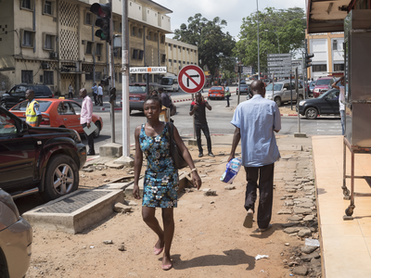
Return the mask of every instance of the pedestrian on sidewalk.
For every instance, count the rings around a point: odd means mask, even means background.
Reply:
[[[196,92],[195,95],[195,100],[191,103],[189,115],[194,115],[194,122],[198,148],[199,152],[199,157],[203,157],[203,150],[201,142],[201,132],[202,130],[206,138],[208,151],[208,156],[214,157],[214,154],[212,152],[212,147],[210,134],[208,124],[206,118],[206,108],[211,111],[212,109],[209,103],[205,100],[200,92]]]
[[[97,94],[98,88],[96,83],[93,83],[92,92],[95,105],[97,106],[98,102],[97,98]]]
[[[339,91],[339,99],[338,97],[339,104],[339,108],[341,120],[342,134],[343,135],[345,135],[345,78],[343,75],[341,78],[332,84],[332,87],[338,89]]]
[[[98,87],[97,89],[97,93],[98,105],[103,106],[103,83],[101,82]]]
[[[155,255],[159,255],[164,251],[162,262],[162,270],[168,270],[172,268],[172,263],[170,252],[174,231],[174,222],[173,209],[177,207],[177,191],[179,184],[178,170],[174,165],[170,152],[170,137],[172,135],[177,145],[182,152],[185,160],[191,169],[192,175],[192,181],[199,190],[201,186],[201,180],[198,174],[191,156],[176,128],[170,133],[167,123],[159,121],[159,117],[162,105],[159,97],[155,95],[151,95],[144,101],[144,113],[147,119],[146,123],[135,128],[135,144],[136,148],[134,164],[134,173],[135,171],[133,194],[134,198],[140,199],[138,183],[143,161],[143,154],[147,159],[147,167],[144,178],[142,208],[142,215],[144,222],[158,235],[158,240],[153,248]],[[162,209],[163,229],[155,216],[155,211],[157,207]]]
[[[68,97],[69,99],[73,99],[73,88],[72,84],[69,84],[68,91]]]
[[[93,105],[91,98],[88,96],[87,91],[85,88],[81,88],[79,92],[79,96],[83,99],[81,109],[80,122],[83,128],[88,127],[86,128],[90,128],[92,123]],[[87,140],[87,143],[89,147],[88,155],[95,155],[94,142],[94,132],[90,133],[89,135],[84,132],[85,135]]]
[[[254,95],[251,99],[239,104],[234,113],[231,123],[236,127],[233,138],[231,152],[228,161],[235,157],[235,151],[240,140],[241,140],[242,162],[246,172],[246,177],[247,183],[245,197],[245,208],[247,212],[243,225],[247,228],[251,228],[253,224],[253,216],[255,209],[255,204],[257,197],[257,187],[259,191],[259,202],[257,216],[258,232],[263,232],[268,229],[272,215],[273,189],[274,163],[281,157],[278,149],[274,132],[278,132],[281,128],[281,121],[279,109],[275,102],[264,98],[265,94],[265,85],[261,80],[256,80],[251,83],[250,88]]]
[[[229,102],[231,94],[229,90],[229,88],[227,85],[225,88],[225,97],[227,101],[227,106],[225,107],[230,107],[230,102]]]

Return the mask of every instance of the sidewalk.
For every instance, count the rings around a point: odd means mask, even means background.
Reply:
[[[371,277],[371,188],[364,179],[355,179],[355,209],[353,214],[354,220],[342,220],[345,213],[345,209],[350,205],[350,200],[344,200],[342,191],[343,153],[343,136],[316,136],[312,138],[312,145],[314,158],[315,178],[317,193],[317,200],[318,208],[323,270],[326,278],[345,277]],[[355,176],[371,176],[371,156],[368,154],[355,154]],[[350,168],[350,155],[347,149],[347,167]],[[347,179],[346,185],[350,191],[350,179]]]

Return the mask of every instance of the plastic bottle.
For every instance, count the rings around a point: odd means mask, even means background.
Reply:
[[[221,177],[220,180],[226,183],[227,183],[231,184],[237,175],[238,171],[239,172],[242,162],[241,158],[234,158],[228,162],[226,166],[226,170],[225,171]]]

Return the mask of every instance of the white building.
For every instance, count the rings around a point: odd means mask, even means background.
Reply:
[[[335,75],[340,74],[344,72],[344,51],[343,47],[344,37],[344,32],[338,33],[309,34],[306,35],[308,45],[308,53],[315,55],[312,59],[312,67],[308,68],[308,77],[315,80],[322,76]]]

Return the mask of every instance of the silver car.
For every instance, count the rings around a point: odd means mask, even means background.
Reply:
[[[281,81],[277,82],[271,83],[267,85],[266,90],[265,98],[268,99],[273,100],[278,104],[276,105],[281,106],[283,103],[291,101],[296,102],[297,96],[295,88],[294,82],[290,83],[289,81]],[[299,98],[300,100],[304,99],[304,90],[300,83],[299,84]]]
[[[21,217],[17,208],[11,196],[0,188],[0,266],[0,277],[5,278],[24,277],[30,264],[31,255],[32,233],[32,229],[29,223]]]

